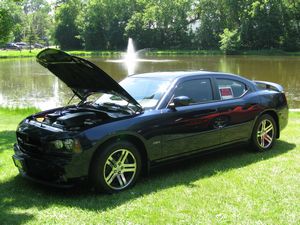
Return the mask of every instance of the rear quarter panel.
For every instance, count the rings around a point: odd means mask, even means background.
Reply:
[[[272,111],[276,113],[278,117],[278,125],[279,131],[280,131],[286,127],[288,122],[288,104],[284,93],[271,90],[261,90],[256,92],[259,94],[259,95],[263,109],[263,113],[268,111]]]

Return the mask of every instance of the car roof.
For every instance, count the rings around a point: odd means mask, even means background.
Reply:
[[[206,75],[223,75],[228,76],[239,77],[240,79],[240,76],[232,74],[226,73],[217,72],[207,71],[171,71],[167,72],[155,72],[149,73],[135,74],[130,76],[130,77],[139,78],[152,78],[166,80],[172,80],[180,78],[187,77]]]

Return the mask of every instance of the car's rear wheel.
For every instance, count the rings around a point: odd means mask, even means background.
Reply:
[[[112,193],[121,191],[126,189],[132,186],[136,181],[140,173],[141,169],[141,159],[140,155],[138,151],[134,145],[130,143],[125,141],[120,141],[122,142],[113,143],[109,145],[102,151],[97,152],[94,158],[93,163],[91,169],[91,177],[95,187],[97,191],[103,191],[108,193]]]
[[[273,117],[268,114],[264,114],[259,118],[258,119],[254,127],[252,134],[252,145],[256,151],[265,151],[271,149],[276,139],[276,135],[277,129],[275,121]]]

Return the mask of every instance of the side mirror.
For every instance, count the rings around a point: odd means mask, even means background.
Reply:
[[[185,96],[178,96],[174,98],[172,103],[170,103],[169,108],[174,109],[177,107],[183,106],[187,106],[191,103],[191,99],[189,97]]]

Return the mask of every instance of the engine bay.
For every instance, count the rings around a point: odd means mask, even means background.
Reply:
[[[80,130],[84,128],[91,127],[107,121],[126,116],[130,115],[122,111],[113,111],[111,112],[89,107],[69,106],[70,107],[65,107],[58,109],[50,111],[42,112],[33,116],[33,120],[40,123],[65,130]]]

